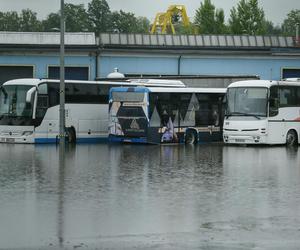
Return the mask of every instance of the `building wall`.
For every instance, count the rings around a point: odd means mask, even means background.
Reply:
[[[137,54],[125,54],[113,52],[111,53],[106,52],[98,57],[98,67],[99,77],[105,78],[110,73],[117,67],[121,73],[128,74],[176,75],[180,72],[181,75],[257,75],[262,79],[270,79],[277,80],[281,79],[282,68],[293,68],[300,69],[300,58],[296,56],[286,56],[282,57],[278,56],[241,56],[237,57],[229,56],[199,56],[185,55],[181,56],[171,53],[155,54],[151,55],[145,53]],[[0,54],[0,65],[20,65],[33,66],[34,69],[33,76],[37,78],[48,78],[48,66],[59,66],[59,54],[49,53],[44,52],[40,54],[27,53],[25,52],[22,54]],[[75,54],[67,54],[65,58],[65,66],[89,67],[89,80],[93,80],[97,77],[96,72],[96,59],[94,55],[74,53]]]
[[[13,66],[18,65],[29,65],[34,67],[33,77],[37,78],[48,78],[48,66],[60,66],[60,59],[59,54],[29,54],[25,53],[23,54],[12,54],[0,55],[0,65],[9,65]],[[65,66],[89,67],[89,80],[94,80],[96,75],[95,62],[95,57],[87,55],[66,55],[65,60]]]
[[[273,57],[269,56],[261,57],[244,57],[200,56],[182,56],[179,60],[179,55],[164,56],[132,55],[134,56],[112,55],[101,55],[99,66],[100,77],[106,77],[116,66],[123,74],[146,74],[177,75],[179,70],[181,75],[257,75],[262,79],[267,79],[280,80],[281,76],[282,68],[300,68],[300,57]],[[178,69],[178,64],[180,64],[180,69]]]

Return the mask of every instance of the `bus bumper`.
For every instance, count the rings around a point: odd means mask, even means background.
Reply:
[[[265,144],[267,143],[267,139],[265,135],[237,135],[223,134],[223,139],[224,143],[231,144]]]
[[[35,142],[34,139],[35,138],[31,135],[22,135],[20,136],[0,136],[0,143],[15,143],[30,144]]]

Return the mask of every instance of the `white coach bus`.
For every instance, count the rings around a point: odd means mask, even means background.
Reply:
[[[299,143],[300,127],[300,82],[294,81],[277,81],[254,80],[250,81],[242,81],[233,83],[228,86],[227,93],[227,105],[225,115],[223,130],[223,138],[225,143],[240,144],[279,144],[296,145]]]
[[[58,141],[59,129],[59,80],[39,79],[19,79],[9,81],[3,84],[0,89],[0,142],[21,143],[54,143]],[[70,142],[96,142],[107,139],[108,135],[108,101],[109,89],[113,86],[125,86],[130,87],[141,86],[186,87],[181,81],[141,79],[141,80],[117,82],[99,81],[77,81],[65,80],[65,116],[67,137]]]

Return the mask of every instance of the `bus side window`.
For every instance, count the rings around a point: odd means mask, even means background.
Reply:
[[[276,116],[278,113],[279,104],[278,91],[278,87],[276,86],[274,86],[270,88],[270,92],[269,105],[269,116]]]
[[[49,104],[48,95],[48,91],[47,84],[42,84],[38,86],[38,95],[37,99],[36,116],[38,118],[43,118],[48,108]]]

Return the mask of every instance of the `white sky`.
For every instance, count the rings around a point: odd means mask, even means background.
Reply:
[[[163,12],[172,4],[181,4],[186,6],[188,14],[192,21],[195,14],[195,10],[200,6],[201,0],[182,0],[178,1],[166,0],[107,0],[108,3],[112,11],[119,10],[121,9],[127,12],[131,12],[138,16],[145,16],[152,22],[157,12]],[[58,11],[60,7],[60,0],[0,0],[0,11],[10,11],[14,10],[19,12],[23,9],[29,8],[37,13],[39,19],[45,18],[49,13]],[[300,0],[259,0],[259,5],[264,9],[267,19],[271,21],[276,25],[282,23],[288,13],[293,9],[300,9]],[[230,10],[234,5],[235,7],[240,0],[212,0],[212,3],[218,8],[224,9],[226,21],[228,20],[230,14]],[[86,7],[91,0],[65,0],[65,3],[80,4],[85,4]]]

